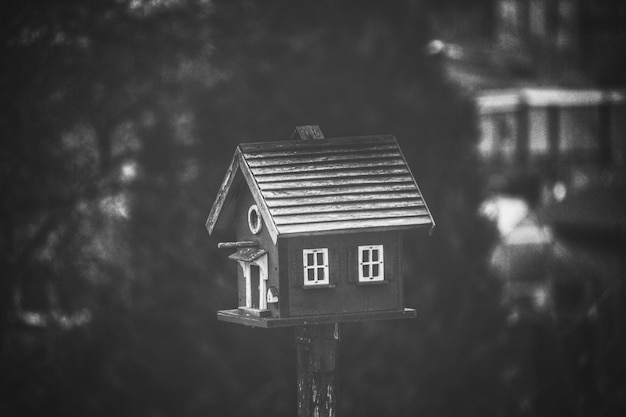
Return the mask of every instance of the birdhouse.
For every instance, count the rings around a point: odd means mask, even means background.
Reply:
[[[239,144],[205,224],[210,234],[219,229],[233,234],[236,240],[218,245],[232,252],[228,257],[238,265],[238,309],[218,311],[218,319],[259,327],[293,326],[350,321],[415,317],[415,311],[405,307],[402,267],[403,232],[413,229],[429,230],[435,223],[395,138],[387,135],[325,139],[317,126],[297,127],[291,140]]]

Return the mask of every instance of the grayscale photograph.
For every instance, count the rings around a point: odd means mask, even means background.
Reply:
[[[622,417],[626,415],[626,0],[7,0],[0,8],[0,403],[0,417],[246,417],[250,416],[299,417]]]

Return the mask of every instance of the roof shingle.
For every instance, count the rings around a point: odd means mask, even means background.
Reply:
[[[434,222],[416,182],[394,137],[389,135],[375,136],[239,144],[233,164],[238,163],[254,195],[263,201],[257,201],[266,222],[271,221],[269,230],[277,235],[314,234],[338,231],[361,231],[385,228],[412,228],[422,226],[433,226]],[[226,197],[219,195],[207,221],[207,227],[211,233]],[[227,174],[221,191],[227,194],[230,185],[226,183],[232,175]],[[232,165],[229,173],[237,168]]]

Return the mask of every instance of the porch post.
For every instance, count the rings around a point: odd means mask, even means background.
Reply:
[[[259,269],[259,310],[267,310],[267,290],[268,270],[268,266],[267,255],[268,254],[264,255],[255,262]]]
[[[298,417],[336,417],[338,375],[339,323],[325,324],[295,327],[297,354],[297,397]]]
[[[251,292],[252,288],[250,273],[250,264],[247,262],[241,262],[244,272],[246,287],[246,307],[248,308],[252,308],[252,296]]]

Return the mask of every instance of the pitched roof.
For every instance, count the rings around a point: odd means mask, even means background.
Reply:
[[[244,248],[239,250],[233,254],[229,256],[229,258],[237,261],[241,261],[250,262],[255,260],[259,258],[268,252],[268,251],[264,249],[254,248]]]
[[[225,207],[233,204],[234,200],[229,194],[243,176],[261,212],[265,224],[274,240],[280,235],[306,235],[328,233],[339,231],[364,231],[388,228],[400,229],[434,225],[433,219],[395,138],[390,135],[376,136],[301,140],[255,143],[246,143],[239,145],[206,223],[209,234],[214,230]]]

